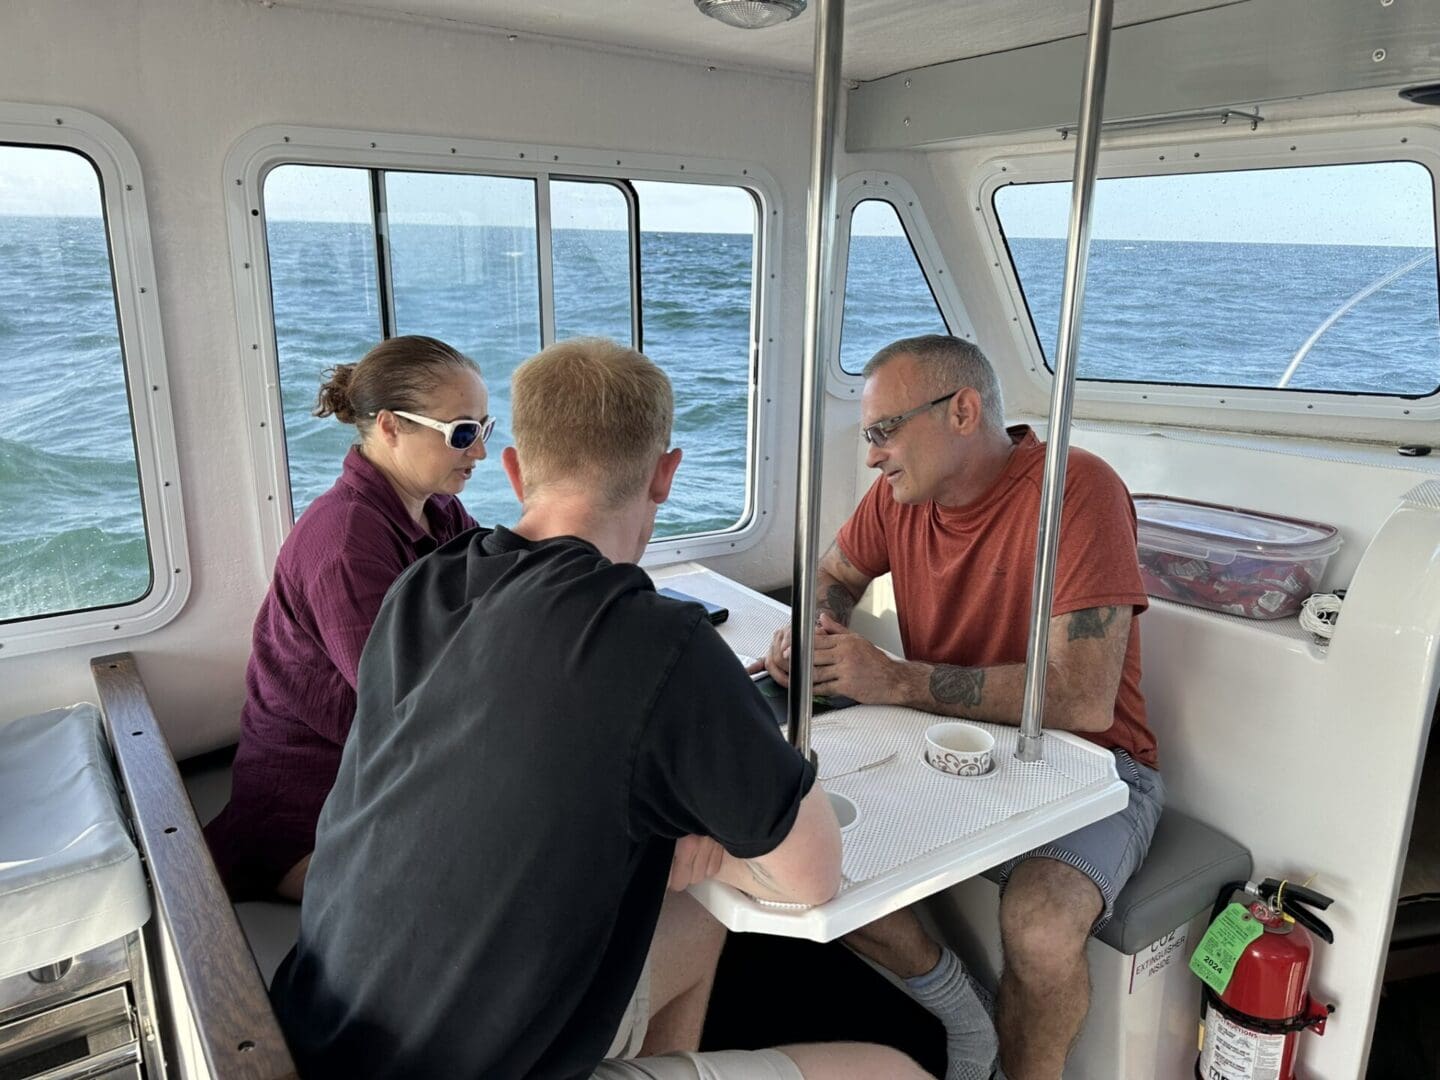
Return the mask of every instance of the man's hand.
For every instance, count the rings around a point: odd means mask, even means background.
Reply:
[[[746,669],[748,673],[754,674],[765,670],[779,686],[787,687],[789,682],[791,628],[788,623],[774,632],[767,656],[750,665]]]
[[[822,614],[815,640],[813,690],[818,695],[843,695],[863,704],[891,704],[899,700],[902,664],[893,660],[866,639],[833,619],[827,614]]]
[[[725,854],[724,849],[713,838],[689,835],[677,839],[668,884],[669,890],[679,892],[693,885],[714,876],[720,871]]]

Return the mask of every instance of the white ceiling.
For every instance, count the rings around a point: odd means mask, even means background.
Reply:
[[[765,30],[739,31],[702,16],[690,0],[267,0],[289,6],[442,19],[477,27],[596,45],[674,55],[722,66],[808,72],[812,65],[815,4],[793,22]],[[1090,0],[847,0],[843,75],[858,82],[940,62],[1002,51],[1084,33]],[[1115,24],[1119,26],[1252,0],[1115,0]]]

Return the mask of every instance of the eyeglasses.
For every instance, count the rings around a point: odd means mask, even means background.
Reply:
[[[483,444],[490,438],[496,423],[496,417],[487,415],[478,420],[466,419],[444,422],[416,414],[399,410],[391,410],[395,415],[443,433],[447,445],[454,449],[462,451],[467,450],[478,441]]]
[[[867,443],[879,447],[884,447],[897,430],[912,418],[921,413],[954,397],[958,390],[938,397],[933,400],[901,413],[878,421],[861,429],[861,434]]]

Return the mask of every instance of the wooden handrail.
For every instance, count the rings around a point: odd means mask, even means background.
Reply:
[[[206,1064],[215,1080],[279,1080],[298,1076],[270,1003],[266,988],[210,855],[169,746],[156,720],[133,657],[125,652],[92,659],[91,669],[132,821],[148,870],[155,909],[171,945]],[[172,1002],[180,996],[172,990],[167,996]],[[156,979],[163,986],[163,970]]]

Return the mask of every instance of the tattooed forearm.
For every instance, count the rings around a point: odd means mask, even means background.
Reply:
[[[984,669],[942,665],[935,665],[929,677],[929,692],[938,703],[972,707],[981,704],[985,675]]]
[[[851,614],[855,605],[855,599],[843,585],[834,583],[827,588],[825,597],[817,605],[820,610],[827,612],[837,621],[844,625],[848,625]]]
[[[1104,638],[1110,625],[1115,620],[1118,608],[1111,606],[1077,611],[1072,614],[1068,626],[1068,640]]]

